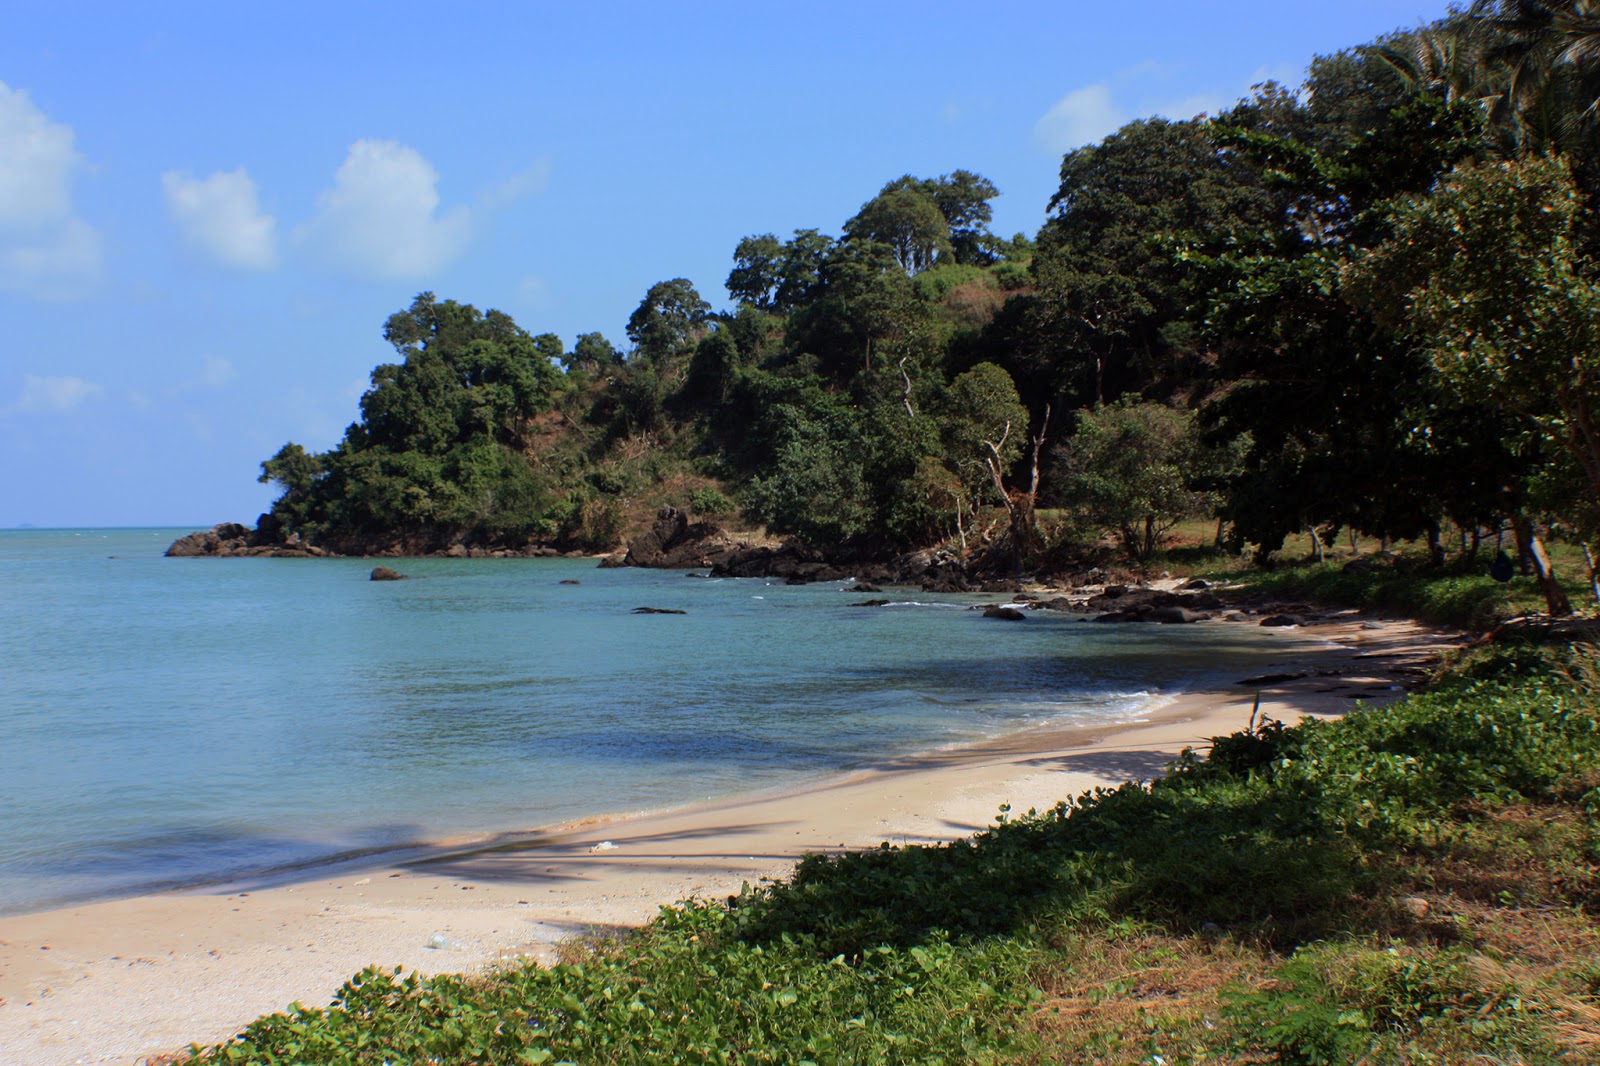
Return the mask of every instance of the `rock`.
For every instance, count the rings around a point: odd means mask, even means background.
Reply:
[[[1145,620],[1165,624],[1188,624],[1210,617],[1202,613],[1180,606],[1152,607],[1145,615]]]
[[[1203,591],[1211,589],[1210,583],[1203,579],[1195,578],[1179,586],[1181,591]]]
[[[680,569],[709,566],[726,560],[735,553],[734,545],[718,525],[705,520],[690,523],[688,513],[668,505],[658,511],[651,529],[630,543],[622,565],[647,568]]]
[[[1427,917],[1431,910],[1431,905],[1428,900],[1417,896],[1408,896],[1400,900],[1400,907],[1416,919]]]
[[[395,581],[407,579],[407,575],[403,575],[392,569],[384,566],[379,566],[374,568],[371,572],[369,580],[374,581]]]
[[[1024,612],[1013,607],[998,605],[994,605],[983,608],[983,616],[987,618],[994,618],[1012,621],[1022,621],[1026,619]]]
[[[637,615],[684,615],[688,613],[684,610],[672,609],[666,609],[650,607],[635,607],[631,613]]]
[[[1257,686],[1272,685],[1302,679],[1308,676],[1305,672],[1296,672],[1294,673],[1275,673],[1262,675],[1239,680],[1236,684],[1248,686]]]
[[[874,600],[863,601],[846,605],[852,607],[881,607],[889,605],[892,601],[885,599],[872,599]]]
[[[576,586],[581,584],[581,581],[574,579],[564,579],[559,582],[560,585]]]
[[[858,582],[848,591],[859,592],[881,592],[881,588],[870,583]]]
[[[461,544],[457,543],[450,546],[444,553],[447,557],[454,558],[465,558],[469,555],[467,548]]]
[[[1300,626],[1304,624],[1303,619],[1299,616],[1291,614],[1274,614],[1263,618],[1259,624],[1264,627],[1285,627]]]
[[[1046,600],[1039,600],[1032,603],[1032,609],[1039,610],[1064,611],[1078,611],[1082,609],[1081,605],[1066,597],[1056,597]]]
[[[1134,610],[1110,612],[1098,615],[1092,621],[1099,623],[1128,623],[1149,621],[1146,613]]]

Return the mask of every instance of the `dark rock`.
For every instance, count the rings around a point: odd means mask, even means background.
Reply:
[[[688,613],[685,610],[656,608],[650,607],[638,607],[633,609],[631,613],[637,615],[684,615]]]
[[[1022,621],[1026,619],[1024,612],[1012,607],[995,605],[983,608],[983,616],[987,618],[994,618],[1012,621]]]
[[[1145,620],[1165,624],[1189,624],[1205,619],[1208,615],[1180,606],[1151,607],[1144,615]]]
[[[874,599],[850,604],[847,606],[854,607],[881,607],[889,605],[892,601],[885,599]]]
[[[1079,611],[1083,609],[1081,605],[1065,597],[1057,597],[1046,600],[1040,600],[1033,603],[1031,609],[1040,610],[1063,611]]]
[[[1261,675],[1240,680],[1236,684],[1248,686],[1257,686],[1270,685],[1302,679],[1308,676],[1305,672],[1296,672],[1294,673],[1278,673]]]
[[[1187,582],[1180,586],[1180,591],[1204,591],[1211,588],[1210,583],[1201,578],[1196,578]]]
[[[407,575],[401,574],[394,570],[384,566],[379,566],[374,568],[371,572],[369,580],[374,581],[395,581],[407,579]]]
[[[859,592],[876,592],[883,591],[879,587],[870,583],[862,582],[858,582],[848,591]]]
[[[683,569],[715,565],[734,554],[734,546],[719,526],[706,520],[690,522],[687,513],[669,505],[659,510],[651,529],[631,542],[623,562],[627,566],[668,569]]]
[[[580,585],[581,581],[574,579],[564,579],[559,582],[560,585],[568,585],[573,586]]]
[[[1121,623],[1144,622],[1149,620],[1147,613],[1134,610],[1108,612],[1097,616],[1092,621],[1099,623]]]
[[[1098,610],[1125,611],[1146,608],[1181,606],[1188,601],[1174,593],[1150,589],[1129,589],[1124,586],[1110,586],[1101,594],[1090,598],[1086,603],[1087,608]]]
[[[1274,614],[1261,619],[1259,624],[1264,627],[1287,627],[1304,625],[1304,621],[1300,616],[1291,614]]]

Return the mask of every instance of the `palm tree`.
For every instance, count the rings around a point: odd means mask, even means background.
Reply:
[[[1594,135],[1600,128],[1600,0],[1478,0],[1469,13],[1480,62],[1502,83],[1488,113],[1492,123],[1509,134],[1516,147],[1523,151],[1561,150],[1578,155],[1592,155]]]

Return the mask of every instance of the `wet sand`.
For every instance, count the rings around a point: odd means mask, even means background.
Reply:
[[[0,1062],[42,1066],[75,1063],[129,1064],[197,1042],[220,1042],[257,1016],[298,1001],[321,1006],[349,975],[372,963],[437,972],[469,972],[526,955],[550,961],[559,942],[587,932],[640,925],[674,900],[736,893],[743,882],[782,876],[805,853],[957,838],[991,825],[1002,803],[1021,813],[1100,787],[1154,778],[1182,750],[1246,726],[1259,690],[1263,715],[1291,722],[1306,716],[1329,717],[1398,698],[1452,638],[1407,621],[1375,622],[1346,613],[1293,633],[1329,641],[1324,649],[1295,645],[1264,674],[1302,676],[1246,685],[1235,679],[1182,693],[1138,723],[1101,727],[1044,727],[977,744],[898,759],[855,774],[782,791],[633,816],[588,820],[465,847],[436,849],[397,864],[391,858],[279,875],[271,880],[116,900],[0,920]]]

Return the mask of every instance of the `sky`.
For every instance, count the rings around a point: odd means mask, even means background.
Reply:
[[[523,328],[564,338],[596,330],[625,347],[625,320],[655,281],[686,276],[716,307],[740,237],[814,227],[832,234],[889,180],[973,169],[998,186],[993,231],[1034,234],[1043,221],[1063,153],[1153,113],[1177,119],[1224,109],[1266,78],[1297,85],[1310,59],[1442,16],[1445,0],[1150,0],[1134,5],[1016,0],[982,11],[970,2],[504,3],[144,3],[7,0],[0,75],[0,526],[204,526],[256,518],[275,493],[257,482],[260,462],[291,439],[317,451],[337,444],[376,365],[396,358],[381,336],[383,321],[421,292],[510,313]]]

